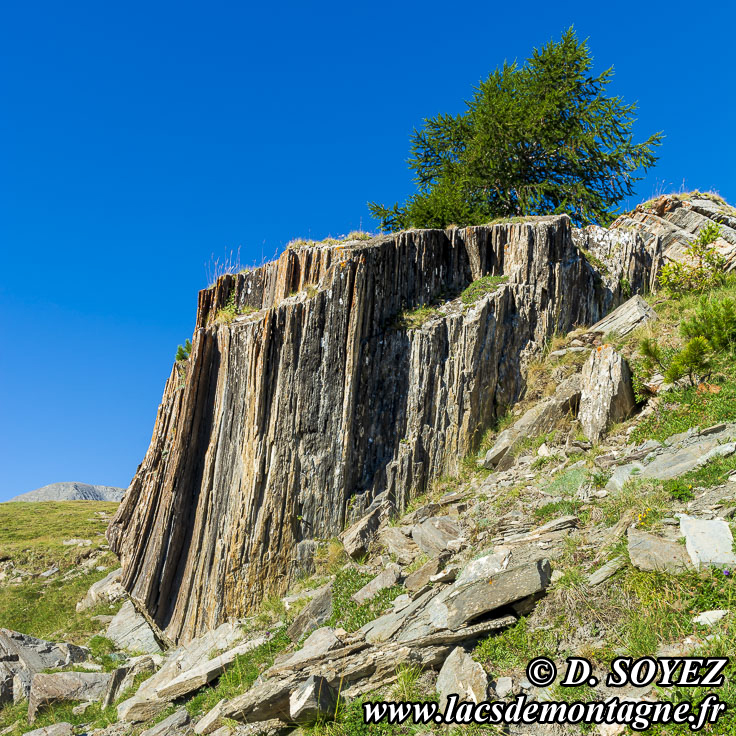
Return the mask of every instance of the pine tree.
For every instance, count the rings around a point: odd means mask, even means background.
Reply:
[[[410,227],[441,227],[483,223],[495,218],[568,212],[577,224],[609,223],[616,205],[632,193],[638,169],[646,170],[657,161],[652,148],[660,143],[663,134],[656,133],[643,143],[633,143],[634,106],[604,94],[613,74],[611,68],[596,77],[591,76],[592,58],[586,42],[579,42],[572,28],[565,32],[559,42],[551,42],[533,54],[523,66],[505,63],[478,86],[464,113],[453,115],[442,114],[425,120],[422,129],[413,131],[409,168],[414,171],[418,190],[403,206],[369,203],[372,214],[379,219],[383,230],[393,231]]]

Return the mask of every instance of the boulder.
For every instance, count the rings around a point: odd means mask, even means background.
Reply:
[[[30,731],[31,732],[26,732],[25,736],[73,736],[74,732],[73,726],[66,722],[62,722]]]
[[[0,659],[10,663],[11,669],[22,668],[32,673],[39,672],[45,669],[60,668],[85,661],[88,657],[88,649],[71,644],[63,643],[54,643],[39,639],[11,630],[0,628]]]
[[[736,556],[733,551],[733,537],[728,523],[720,519],[710,520],[693,518],[685,514],[679,514],[680,524],[680,530],[686,541],[686,549],[692,563],[696,569],[706,566],[732,567],[736,565]]]
[[[352,600],[360,605],[370,600],[383,590],[391,587],[399,581],[401,577],[401,569],[396,563],[391,563],[385,569],[353,595],[351,596]]]
[[[403,584],[407,590],[413,593],[420,590],[430,583],[430,579],[441,571],[448,556],[436,557],[431,559],[419,568],[407,576]]]
[[[570,413],[576,416],[581,393],[580,375],[576,374],[561,383],[553,396],[538,402],[528,410],[510,427],[500,433],[493,446],[478,463],[489,470],[497,466],[501,470],[506,469],[513,464],[514,451],[525,439],[539,436],[553,429],[561,419]]]
[[[109,573],[106,577],[92,585],[83,599],[77,603],[76,608],[78,613],[104,603],[113,603],[125,597],[126,593],[119,581],[122,571],[120,568]]]
[[[438,555],[449,547],[452,542],[458,543],[464,539],[461,527],[451,518],[446,516],[430,518],[412,527],[412,538],[421,550],[429,555]]]
[[[385,547],[389,554],[393,555],[401,565],[410,565],[420,552],[418,547],[414,541],[403,533],[399,527],[393,526],[389,526],[380,531],[378,538],[381,544]]]
[[[381,522],[389,513],[388,493],[384,492],[376,496],[364,515],[339,536],[348,555],[354,558],[360,557],[366,554],[370,545]]]
[[[456,647],[445,661],[439,673],[436,684],[436,688],[440,698],[440,711],[444,711],[447,705],[448,696],[454,694],[458,696],[459,701],[471,701],[475,703],[487,700],[488,686],[488,677],[481,664],[473,660],[471,656],[461,647]]]
[[[663,571],[671,573],[680,573],[691,567],[689,558],[684,546],[675,541],[669,540],[631,527],[628,531],[628,551],[632,564],[640,570],[651,571]]]
[[[180,708],[172,714],[152,727],[142,732],[141,736],[172,736],[180,729],[188,724],[190,720],[186,708]]]
[[[581,377],[582,385],[578,418],[583,432],[591,442],[597,442],[611,424],[624,420],[629,417],[636,405],[631,380],[631,372],[625,359],[610,345],[605,345],[593,351],[583,367]]]
[[[144,617],[137,612],[132,602],[128,600],[123,605],[109,625],[106,636],[122,649],[150,654],[161,652],[161,648],[150,626]]]
[[[0,662],[0,707],[7,703],[13,703],[13,686],[14,674],[7,664],[1,661]]]
[[[102,702],[103,709],[109,706],[123,693],[132,686],[136,676],[142,674],[152,674],[155,670],[155,665],[151,656],[143,656],[130,661],[125,665],[116,669],[112,672],[108,687]]]
[[[590,328],[590,332],[598,332],[604,335],[615,335],[621,337],[627,335],[636,328],[658,318],[654,309],[639,295],[635,295]]]
[[[201,718],[197,722],[194,727],[194,733],[201,736],[214,733],[223,725],[223,707],[227,700],[223,698]]]
[[[286,658],[283,662],[279,662],[277,666],[279,669],[284,668],[297,668],[301,663],[311,659],[319,657],[332,650],[339,648],[342,644],[341,640],[336,636],[334,629],[327,627],[323,627],[312,632],[306,640],[301,648]]]
[[[298,641],[305,634],[320,626],[332,616],[332,605],[333,597],[331,584],[327,584],[316,593],[311,600],[298,616],[296,617],[287,630],[287,634],[292,641]]]
[[[52,673],[38,673],[33,676],[29,699],[28,714],[29,722],[33,723],[37,713],[40,709],[57,703],[78,701],[95,702],[102,700],[108,686],[111,675],[107,673],[96,673],[67,671]]]
[[[151,696],[147,697],[136,694],[136,695],[118,704],[117,709],[118,720],[130,723],[141,723],[153,719],[169,707],[168,701]]]
[[[185,696],[198,690],[216,679],[227,669],[231,666],[237,657],[252,650],[268,641],[268,637],[262,636],[249,641],[213,658],[200,663],[176,676],[172,680],[157,687],[155,691],[157,697],[166,700],[174,700]]]
[[[310,724],[322,719],[333,719],[336,713],[338,702],[338,694],[329,684],[327,680],[323,677],[312,675],[291,693],[289,700],[290,717],[293,723]]]

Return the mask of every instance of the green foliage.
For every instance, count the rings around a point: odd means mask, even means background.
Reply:
[[[192,344],[190,339],[186,339],[184,345],[179,345],[177,349],[175,358],[176,362],[182,362],[188,360],[190,356],[192,348]]]
[[[461,293],[460,298],[464,305],[470,305],[474,303],[483,296],[494,291],[500,285],[508,281],[508,276],[497,276],[487,275],[474,281]]]
[[[664,375],[665,381],[669,383],[674,383],[687,376],[692,386],[707,378],[711,374],[713,367],[712,352],[709,342],[703,337],[693,337],[685,345],[672,359]]]
[[[692,484],[687,483],[683,478],[674,478],[664,482],[664,488],[671,498],[678,501],[685,502],[694,499],[694,494],[692,490]]]
[[[333,615],[325,625],[332,626],[340,626],[349,632],[356,631],[364,625],[381,615],[393,600],[404,591],[401,586],[396,585],[381,591],[370,600],[362,604],[358,604],[350,597],[372,579],[373,575],[362,573],[352,567],[347,567],[337,573],[333,585]]]
[[[254,307],[248,306],[242,307],[238,307],[235,302],[235,292],[232,291],[224,307],[217,311],[214,320],[216,324],[230,324],[238,315],[247,314],[257,311]]]
[[[725,260],[712,245],[719,236],[720,228],[714,223],[710,222],[701,229],[698,236],[685,248],[686,262],[675,261],[666,265],[662,268],[658,278],[660,286],[672,297],[691,292],[700,292],[711,289],[723,281]]]
[[[534,509],[534,516],[538,521],[543,522],[562,516],[573,515],[577,514],[579,510],[582,506],[582,502],[570,500],[561,500],[548,503],[538,508]]]
[[[531,629],[528,618],[521,618],[515,625],[497,634],[492,634],[477,645],[472,654],[473,658],[482,664],[495,676],[501,675],[519,667],[525,667],[528,662],[535,657],[542,656],[553,658],[557,656],[558,637],[556,631],[547,629],[543,630]]]
[[[396,327],[408,330],[417,329],[430,319],[439,313],[436,307],[428,305],[423,305],[416,308],[404,310],[397,316],[396,323]]]
[[[705,338],[713,349],[717,350],[734,352],[736,348],[736,301],[728,296],[721,299],[709,299],[703,295],[693,315],[683,320],[680,329],[681,334],[687,338],[693,338],[700,337]]]
[[[620,97],[609,97],[605,94],[613,74],[611,68],[593,77],[591,55],[586,42],[579,41],[571,27],[560,40],[535,50],[523,66],[505,63],[479,84],[465,111],[457,115],[442,114],[425,120],[422,128],[413,132],[409,165],[413,171],[418,190],[404,205],[388,207],[373,202],[369,206],[374,216],[381,221],[383,230],[393,231],[410,227],[439,227],[484,223],[496,218],[568,212],[577,223],[606,223],[614,207],[632,193],[638,169],[648,170],[656,160],[653,150],[663,137],[659,133],[638,144],[633,142],[634,105],[625,105]]]
[[[275,657],[287,648],[292,643],[283,628],[273,634],[270,640],[248,652],[237,657],[229,668],[220,677],[215,684],[199,691],[195,696],[186,703],[187,710],[192,717],[204,714],[217,704],[222,698],[231,698],[244,692],[251,687],[262,671],[274,664]]]

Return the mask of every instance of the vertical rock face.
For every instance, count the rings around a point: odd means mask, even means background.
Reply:
[[[175,367],[166,385],[149,449],[107,533],[123,564],[122,584],[165,641],[185,640],[257,605],[265,594],[284,591],[302,563],[306,540],[333,537],[367,508],[376,495],[384,491],[399,510],[437,475],[453,472],[498,411],[519,397],[524,365],[552,334],[597,321],[621,301],[621,280],[634,292],[649,284],[657,254],[636,234],[607,235],[603,243],[587,231],[574,231],[566,215],[519,223],[458,229],[411,231],[370,240],[289,249],[277,260],[251,272],[221,277],[214,287],[200,293],[193,347],[185,372]],[[469,306],[456,297],[473,281],[489,274],[507,279]],[[430,303],[435,309],[418,329],[405,328],[399,314]],[[229,302],[241,312],[231,323],[221,323],[215,316]],[[607,263],[600,272],[586,259],[578,245]]]

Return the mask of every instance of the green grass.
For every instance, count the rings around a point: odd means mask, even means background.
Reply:
[[[351,600],[351,596],[359,590],[374,577],[369,574],[364,574],[349,566],[338,572],[333,583],[333,614],[326,626],[341,627],[350,632],[357,630],[383,613],[389,606],[394,599],[404,591],[403,587],[396,585],[379,592],[374,598],[360,605]]]
[[[82,599],[91,585],[106,576],[117,563],[113,555],[100,547],[107,544],[103,534],[108,522],[94,513],[102,511],[109,516],[116,510],[118,504],[81,501],[64,502],[18,503],[0,504],[0,557],[12,560],[16,567],[33,573],[20,584],[0,584],[0,625],[43,639],[67,641],[84,645],[91,636],[99,631],[101,625],[91,619],[96,614],[114,612],[118,607],[105,606],[79,613],[75,610],[77,602]],[[64,546],[63,541],[71,538],[90,539],[94,542],[90,547]],[[79,566],[93,552],[102,552],[88,572]],[[55,566],[59,567],[59,572],[47,579],[39,577],[39,573]],[[65,574],[73,573],[77,568],[82,573],[75,577],[64,580]],[[106,570],[98,571],[95,566],[104,566]]]
[[[186,703],[187,710],[192,717],[201,715],[207,712],[223,698],[232,698],[248,690],[264,670],[273,665],[276,656],[288,648],[291,642],[284,629],[280,629],[271,640],[236,658],[231,666],[220,676],[215,685],[204,688]]]
[[[545,485],[543,489],[546,494],[554,496],[572,497],[588,479],[588,472],[582,468],[575,468],[557,474],[552,481]]]
[[[79,564],[95,549],[107,543],[104,534],[109,521],[94,514],[101,511],[108,515],[113,515],[119,504],[89,501],[66,501],[68,502],[12,503],[0,504],[0,559],[12,559],[15,565],[37,575],[55,565],[59,566],[62,572]],[[91,539],[93,543],[91,547],[64,546],[63,541],[71,538]]]
[[[487,275],[472,282],[459,296],[464,305],[470,305],[474,303],[479,299],[487,294],[492,292],[500,285],[508,281],[508,276],[497,276]]]
[[[479,662],[494,676],[501,676],[521,667],[525,667],[532,658],[540,656],[555,657],[557,653],[558,637],[554,630],[532,630],[528,618],[521,618],[515,625],[506,629],[500,633],[491,635],[480,642],[473,651],[472,655],[475,660]]]
[[[396,326],[402,329],[410,330],[419,328],[424,325],[427,321],[439,314],[439,310],[434,306],[424,305],[411,310],[404,310],[397,316]]]
[[[561,516],[573,515],[577,515],[583,504],[578,501],[564,499],[560,501],[550,502],[538,508],[534,509],[534,515],[537,520],[541,522],[545,522]]]

